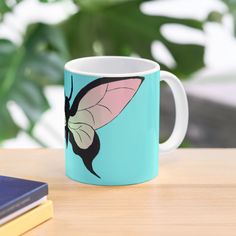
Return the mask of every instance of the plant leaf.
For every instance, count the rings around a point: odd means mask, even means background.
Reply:
[[[224,3],[228,6],[228,10],[231,15],[232,15],[234,22],[234,34],[236,37],[236,0],[223,0]],[[220,17],[218,14],[218,18]]]
[[[49,104],[44,94],[44,90],[45,86],[57,84],[62,84],[63,78],[63,68],[64,64],[67,59],[67,55],[65,43],[63,45],[63,37],[60,36],[59,39],[53,37],[61,34],[59,29],[56,27],[52,27],[41,24],[36,24],[29,27],[22,45],[18,46],[7,40],[0,40],[0,104],[1,108],[0,115],[1,126],[8,127],[0,129],[0,141],[7,138],[11,138],[16,136],[20,129],[11,117],[7,110],[7,105],[9,101],[15,101],[25,114],[29,121],[29,131],[30,133],[42,114],[44,112],[49,108]]]
[[[92,7],[89,2],[80,0],[79,3],[87,2],[87,7],[83,8],[68,20],[62,24],[62,28],[65,33],[65,37],[69,43],[68,47],[73,58],[93,55],[129,55],[136,54],[142,57],[154,60],[151,50],[151,45],[153,41],[158,40],[162,42],[169,50],[176,61],[177,66],[173,69],[161,64],[161,68],[174,72],[178,76],[186,77],[200,68],[204,65],[203,59],[204,51],[203,45],[179,44],[168,41],[161,33],[161,27],[166,24],[172,23],[184,25],[196,29],[202,30],[203,22],[191,19],[182,19],[171,17],[146,15],[140,11],[140,3],[145,2],[140,0],[124,1],[119,1],[115,3],[112,1],[101,1],[94,3]],[[187,62],[187,66],[183,65]],[[99,5],[97,9],[96,4]]]
[[[0,142],[5,141],[7,139],[9,139],[16,136],[18,133],[20,129],[19,128],[14,122],[7,108],[3,106],[1,106],[0,113]]]

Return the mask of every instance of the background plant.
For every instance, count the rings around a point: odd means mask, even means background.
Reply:
[[[162,64],[162,68],[172,71],[183,79],[187,78],[193,73],[204,66],[203,58],[204,52],[204,47],[200,45],[190,44],[179,44],[171,42],[160,33],[163,25],[172,23],[179,24],[190,27],[194,29],[203,30],[203,22],[198,20],[173,18],[175,17],[145,15],[140,9],[140,4],[146,1],[140,0],[100,0],[96,1],[88,0],[75,0],[74,2],[78,7],[78,11],[63,22],[56,25],[50,25],[38,23],[33,25],[29,25],[20,45],[14,43],[5,39],[0,39],[0,142],[14,137],[21,131],[25,132],[43,146],[42,140],[38,140],[33,134],[33,130],[38,120],[43,113],[50,108],[44,93],[45,87],[52,85],[63,85],[63,66],[66,60],[78,57],[96,55],[135,55],[147,58],[154,59],[151,50],[151,45],[153,41],[157,40],[162,42],[172,55],[176,62],[175,68],[167,68],[167,66]],[[29,123],[28,127],[21,127],[14,119],[14,114],[9,113],[8,104],[10,101],[14,101],[22,110],[28,119]],[[0,1],[0,20],[4,19],[5,14],[13,10],[16,5],[21,3],[19,0],[10,5],[5,1]],[[45,0],[41,0],[45,4],[49,3]]]

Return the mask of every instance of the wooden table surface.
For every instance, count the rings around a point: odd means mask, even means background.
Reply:
[[[55,214],[54,218],[30,231],[25,235],[32,236],[68,236],[72,235],[99,236],[124,236],[141,235],[150,236],[174,235],[187,236],[218,235],[223,236],[236,235],[236,149],[181,149],[160,157],[160,168],[159,175],[156,179],[143,184],[120,187],[103,187],[80,184],[69,179],[64,175],[64,159],[62,150],[48,150],[44,149],[28,150],[2,150],[0,152],[0,174],[44,181],[49,183],[50,199],[54,201]]]

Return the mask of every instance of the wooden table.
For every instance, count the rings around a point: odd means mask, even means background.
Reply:
[[[30,236],[60,236],[81,235],[89,236],[93,235],[100,236],[123,236],[141,235],[150,236],[174,235],[187,236],[218,235],[223,236],[236,235],[236,149],[181,149],[168,155],[161,156],[159,176],[154,180],[144,184],[121,187],[106,187],[90,186],[74,182],[64,176],[64,159],[62,150],[0,150],[0,174],[26,178],[49,182],[50,194],[49,198],[54,201],[55,215],[53,219],[43,224],[26,234]]]

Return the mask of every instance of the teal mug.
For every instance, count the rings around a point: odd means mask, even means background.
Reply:
[[[65,92],[65,143],[66,175],[73,180],[88,184],[103,185],[124,185],[140,183],[153,179],[158,173],[158,155],[175,149],[180,145],[186,133],[188,121],[188,104],[184,89],[180,81],[172,73],[160,71],[160,67],[156,62],[146,59],[129,57],[107,56],[80,58],[67,62],[65,66],[65,78],[64,82]],[[165,81],[170,87],[174,96],[176,112],[176,119],[173,131],[169,139],[163,143],[159,145],[160,91],[160,81]]]

